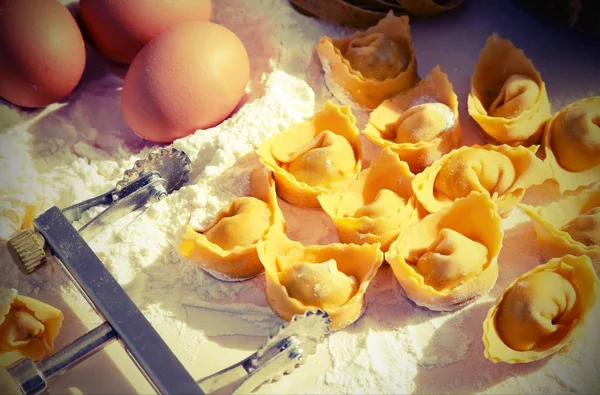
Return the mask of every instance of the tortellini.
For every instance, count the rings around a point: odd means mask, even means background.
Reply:
[[[600,207],[595,207],[572,220],[561,228],[561,229],[569,234],[573,240],[586,246],[598,246],[600,242]]]
[[[600,184],[584,189],[578,195],[570,196],[541,207],[535,207],[521,203],[520,208],[532,219],[538,238],[543,248],[544,255],[548,258],[558,257],[568,254],[577,256],[582,255],[587,255],[595,261],[600,261]]]
[[[63,322],[63,314],[60,310],[37,300],[17,294],[17,290],[0,287],[0,366],[5,366],[23,357],[38,361],[53,352],[55,339],[58,335]]]
[[[457,309],[474,300],[490,290],[495,284],[498,274],[497,258],[501,248],[503,236],[500,217],[496,212],[495,205],[487,194],[472,192],[468,197],[455,200],[448,208],[427,216],[411,227],[403,228],[386,255],[386,259],[407,296],[417,304],[433,310],[448,311]]]
[[[415,87],[392,98],[385,101],[371,113],[369,122],[363,133],[376,144],[383,147],[389,147],[404,161],[408,163],[412,172],[418,173],[448,152],[459,146],[461,137],[461,130],[458,117],[458,101],[446,74],[437,66],[432,72]]]
[[[16,194],[3,195],[0,201],[0,240],[7,240],[16,232],[27,228],[32,225],[37,210],[36,205],[23,202],[23,194]]]
[[[544,164],[535,154],[537,147],[511,147],[507,145],[498,146],[490,145],[481,146],[476,145],[462,147],[447,154],[414,178],[413,187],[417,198],[427,211],[434,213],[451,205],[455,199],[466,197],[470,192],[475,191],[488,194],[496,204],[500,215],[505,216],[520,202],[528,188],[534,185],[542,184],[549,176],[548,168]]]
[[[359,244],[380,242],[382,251],[387,251],[391,242],[397,237],[401,227],[410,225],[418,219],[418,213],[411,185],[413,176],[406,163],[399,160],[398,156],[387,147],[381,151],[380,155],[373,160],[369,168],[362,171],[357,180],[352,183],[347,191],[340,191],[335,193],[320,195],[318,199],[325,212],[331,217],[337,229],[339,237],[341,242]]]
[[[402,72],[408,65],[409,61],[408,54],[402,46],[402,45],[382,33],[375,33],[362,37],[358,37],[350,41],[344,56],[348,61],[354,70],[358,72],[368,79],[374,79],[382,81],[394,77]]]
[[[540,139],[544,122],[551,117],[551,109],[545,85],[540,74],[521,49],[516,48],[510,40],[503,39],[496,34],[492,34],[488,39],[484,48],[481,52],[471,82],[471,91],[468,97],[468,110],[470,115],[479,125],[488,139],[493,143],[515,145],[523,144],[527,145],[536,143]]]
[[[572,190],[600,181],[600,96],[580,100],[570,104],[558,112],[546,125],[543,140],[547,161],[552,170],[554,178],[558,182],[561,192]]]
[[[524,363],[542,359],[557,352],[567,350],[578,336],[588,313],[596,303],[600,281],[593,269],[589,257],[568,255],[553,259],[537,267],[519,277],[503,292],[489,312],[483,324],[483,341],[485,346],[484,355],[493,362]]]
[[[336,330],[350,325],[360,317],[365,307],[364,293],[383,261],[383,254],[378,243],[358,245],[354,244],[342,244],[316,245],[304,246],[300,243],[289,239],[283,232],[277,232],[259,242],[257,248],[260,259],[265,269],[266,285],[265,292],[268,304],[279,317],[289,321],[295,314],[302,314],[306,311],[317,308],[324,310],[329,314],[332,322],[331,329]]]
[[[411,39],[408,17],[404,16],[398,17],[391,12],[374,26],[365,31],[358,32],[351,36],[339,39],[332,39],[328,37],[322,37],[316,48],[325,72],[325,79],[327,84],[339,101],[347,101],[347,96],[361,108],[373,109],[387,99],[414,86],[419,79],[417,72],[417,66]],[[338,94],[340,86],[344,94]]]
[[[272,230],[285,231],[285,225],[283,216],[277,204],[274,182],[267,170],[263,168],[256,168],[251,175],[251,196],[236,198],[218,213],[212,223],[200,231],[195,230],[191,225],[187,226],[178,249],[185,258],[189,259],[217,278],[226,281],[238,281],[253,277],[261,273],[263,269],[258,257],[255,244]]]
[[[316,208],[320,207],[317,196],[343,187],[356,178],[360,172],[362,155],[359,132],[355,124],[355,118],[348,107],[340,107],[328,101],[322,110],[316,113],[311,119],[295,125],[291,129],[264,142],[257,151],[263,164],[274,173],[278,195],[295,206]]]

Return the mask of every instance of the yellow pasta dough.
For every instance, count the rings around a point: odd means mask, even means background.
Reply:
[[[327,102],[322,110],[316,113],[311,119],[295,125],[288,131],[273,137],[263,143],[257,151],[263,164],[273,172],[277,187],[277,194],[292,204],[303,207],[320,208],[317,198],[319,194],[330,192],[343,187],[356,178],[361,168],[362,153],[358,130],[355,125],[355,119],[348,107],[343,107]]]
[[[389,78],[393,78],[405,70],[409,62],[409,55],[403,46],[391,38],[382,33],[375,33],[363,37],[359,37],[350,41],[348,48],[344,55],[354,70],[362,74],[365,78],[381,80],[382,81]]]
[[[560,337],[564,336],[564,331],[568,329],[575,313],[577,294],[573,285],[558,273],[549,271],[543,271],[532,274],[516,287],[508,289],[496,313],[496,326],[500,337],[508,347],[518,351],[529,351],[538,347],[555,336]]]
[[[352,176],[356,165],[356,161],[353,149],[350,143],[344,137],[337,135],[329,130],[325,130],[317,135],[309,142],[290,155],[279,155],[278,151],[274,149],[273,152],[274,158],[282,163],[281,167],[292,175],[299,182],[314,186],[321,186],[328,187],[329,185],[343,181]]]
[[[339,39],[332,39],[328,37],[321,38],[316,48],[326,74],[326,82],[330,85],[334,84],[344,89],[354,102],[360,106],[371,109],[377,107],[382,101],[410,88],[419,80],[417,73],[416,61],[411,39],[408,17],[404,16],[398,17],[391,12],[374,26],[365,31],[358,32],[351,36]]]
[[[263,168],[256,168],[251,175],[251,196],[234,199],[228,206],[219,211],[214,220],[204,229],[197,231],[188,224],[178,249],[182,254],[219,279],[229,281],[238,281],[253,277],[262,272],[263,268],[259,260],[256,250],[256,243],[263,238],[272,230],[285,231],[285,225],[283,216],[277,204],[274,182],[269,171]]]
[[[271,211],[267,203],[254,197],[244,197],[235,199],[227,208],[219,212],[212,224],[207,227],[203,233],[209,242],[218,245],[225,250],[230,250],[238,246],[245,247],[256,243],[263,235],[265,231],[269,227],[271,218]]]
[[[447,154],[416,176],[412,182],[416,197],[427,211],[434,213],[450,205],[455,199],[466,197],[470,192],[475,191],[490,195],[497,206],[499,214],[506,216],[519,203],[528,188],[534,185],[542,184],[549,176],[548,168],[544,164],[535,154],[537,147],[511,147],[507,145],[497,146],[491,145],[481,146],[476,145],[462,147]]]
[[[415,225],[402,229],[398,237],[392,244],[386,255],[386,259],[407,296],[417,304],[433,310],[447,311],[459,308],[481,296],[494,286],[498,273],[497,258],[502,245],[503,233],[501,229],[501,220],[489,195],[476,192],[472,192],[469,196],[454,201],[449,207],[427,216]]]
[[[318,245],[304,246],[300,243],[289,239],[283,232],[275,232],[259,242],[257,248],[260,259],[265,269],[266,285],[265,292],[267,301],[274,312],[283,319],[290,320],[293,316],[315,308],[322,309],[328,313],[332,321],[331,329],[336,330],[348,326],[360,317],[365,308],[364,293],[383,261],[383,255],[378,244],[367,244],[361,245],[336,243],[322,246]]]
[[[450,228],[442,228],[439,233],[438,236],[430,246],[428,250],[417,259],[416,264],[416,271],[423,276],[424,282],[439,291],[449,288],[454,288],[462,283],[466,279],[481,272],[487,261],[488,250],[483,244],[472,240]]]
[[[446,105],[441,103],[425,103],[410,108],[399,118],[394,139],[396,143],[417,143],[421,141],[430,141],[439,137],[454,125],[454,114],[450,108]]]
[[[282,286],[286,288],[290,297],[295,299],[306,305],[312,306],[325,309],[336,308],[341,306],[351,299],[357,290],[357,283],[356,279],[343,273],[338,270],[336,261],[331,259],[321,263],[314,263],[300,262],[279,275],[279,279]]]
[[[576,339],[588,313],[596,303],[600,281],[593,269],[589,257],[567,255],[549,261],[518,277],[503,293],[490,310],[484,323],[483,341],[485,346],[484,355],[493,362],[523,363],[541,359],[560,351],[566,351]]]
[[[500,93],[492,103],[489,109],[489,114],[494,117],[513,118],[517,116],[527,109],[533,107],[540,93],[539,86],[535,80],[527,76],[518,74],[514,74],[509,77],[502,86]]]
[[[559,111],[547,124],[545,128],[543,140],[547,161],[552,170],[554,178],[558,182],[561,192],[572,190],[600,181],[600,97],[590,97],[572,103]]]
[[[561,230],[568,233],[573,240],[586,246],[598,246],[600,242],[600,207],[596,207],[577,217],[562,227]]]
[[[600,183],[582,190],[576,195],[568,196],[544,206],[538,207],[523,204],[519,207],[531,218],[544,254],[548,258],[559,257],[568,254],[578,256],[587,254],[595,263],[600,260],[600,223]]]
[[[414,176],[410,171],[407,164],[399,160],[398,156],[387,147],[371,162],[370,167],[362,171],[357,180],[353,181],[347,190],[320,195],[318,199],[325,212],[331,217],[337,229],[340,240],[345,243],[368,244],[381,243],[382,251],[387,251],[392,240],[396,238],[401,227],[410,225],[418,219],[418,214],[411,182]]]
[[[461,132],[458,116],[458,101],[446,74],[437,66],[432,72],[415,87],[392,98],[385,101],[371,113],[368,124],[363,132],[371,141],[382,147],[388,147],[410,166],[411,171],[418,173],[446,153],[459,146],[461,137]]]
[[[61,311],[51,306],[37,300],[17,294],[16,290],[4,288],[0,288],[0,300],[2,304],[0,312],[0,366],[5,366],[24,356],[37,362],[53,352],[54,346],[54,341],[60,330],[63,320],[63,315]]]
[[[523,144],[527,145],[536,143],[541,135],[544,123],[551,115],[551,109],[545,86],[540,74],[531,62],[522,51],[514,46],[512,42],[494,34],[488,38],[484,48],[481,52],[471,82],[471,91],[468,97],[468,110],[470,115],[478,123],[486,137],[492,142],[500,144],[518,145]]]

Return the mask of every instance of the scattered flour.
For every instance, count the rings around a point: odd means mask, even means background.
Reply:
[[[188,185],[149,208],[122,218],[89,244],[195,378],[205,376],[250,354],[281,321],[272,313],[264,297],[264,276],[233,283],[221,282],[184,259],[176,249],[185,225],[203,226],[234,198],[248,193],[249,173],[260,164],[253,151],[263,140],[312,115],[325,101],[335,99],[328,89],[314,47],[320,36],[340,37],[346,31],[297,14],[285,0],[214,0],[214,20],[232,29],[242,40],[250,53],[252,76],[242,108],[220,125],[176,141],[173,146],[186,152],[192,161],[193,170]],[[388,265],[382,266],[367,293],[367,308],[363,317],[350,327],[330,335],[306,365],[281,381],[261,387],[260,393],[311,393],[554,392],[599,390],[598,328],[600,315],[596,308],[587,337],[569,353],[524,366],[496,365],[484,359],[481,340],[482,322],[493,301],[512,280],[541,261],[534,231],[523,213],[517,210],[502,222],[506,233],[500,258],[501,274],[491,294],[455,313],[437,313],[417,307],[405,298]],[[65,207],[109,190],[134,163],[156,147],[131,134],[120,114],[120,89],[123,79],[109,69],[95,53],[89,53],[85,78],[68,104],[52,105],[40,113],[19,112],[6,106],[0,107],[0,165],[11,177],[4,177],[0,202],[0,239],[4,240],[19,227],[30,210],[36,215],[53,205]],[[65,325],[59,337],[58,349],[84,332],[76,330],[80,318],[88,330],[100,322],[62,271],[52,262],[29,277],[22,276],[10,262],[6,247],[0,247],[0,285],[16,288],[22,294],[39,297],[65,310]],[[290,237],[309,245],[337,242],[335,227],[322,211],[297,208],[278,200],[288,224]],[[357,124],[362,129],[369,114],[356,110]],[[87,221],[101,210],[91,211],[81,222]],[[224,365],[206,363],[219,357]],[[83,392],[96,392],[98,387],[82,388]],[[73,384],[66,382],[64,392]]]

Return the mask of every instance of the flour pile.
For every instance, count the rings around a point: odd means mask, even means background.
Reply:
[[[242,39],[250,55],[252,74],[244,105],[229,119],[218,126],[174,142],[173,146],[188,153],[194,167],[188,185],[147,209],[123,218],[90,242],[92,248],[195,378],[200,378],[219,369],[207,362],[206,350],[238,348],[247,355],[282,321],[273,314],[265,302],[263,277],[236,283],[219,282],[185,259],[176,250],[186,223],[203,226],[234,198],[248,193],[249,173],[260,164],[253,152],[263,140],[311,116],[327,100],[332,99],[313,49],[320,36],[340,37],[348,32],[298,14],[284,0],[214,0],[214,21],[231,29]],[[368,307],[364,316],[353,326],[331,335],[302,368],[280,382],[261,387],[260,392],[284,393],[341,393],[476,392],[480,391],[521,392],[591,391],[600,388],[599,357],[595,352],[600,339],[594,330],[568,354],[524,366],[495,365],[483,358],[481,322],[494,299],[515,276],[541,262],[534,233],[526,216],[517,210],[504,223],[506,230],[503,252],[500,257],[501,275],[494,290],[476,303],[454,313],[436,313],[415,306],[404,296],[389,267],[383,266],[367,292]],[[5,239],[27,218],[55,205],[61,208],[110,190],[134,162],[156,148],[137,137],[126,126],[120,113],[120,88],[123,80],[93,53],[89,55],[90,68],[69,104],[52,106],[38,114],[19,113],[6,107],[0,108],[0,117],[3,121],[0,148],[0,165],[12,176],[3,182],[0,209],[0,238]],[[45,297],[85,305],[84,300],[55,265],[48,265],[27,279],[12,267],[5,246],[1,247],[0,285],[17,288],[22,294],[34,296],[42,292]],[[334,226],[322,211],[297,208],[278,200],[289,226],[289,236],[306,244],[322,244],[337,241]],[[368,114],[355,112],[361,128]],[[82,223],[99,213],[99,208],[87,214]],[[597,327],[600,320],[596,311],[591,321]],[[238,361],[233,353],[227,364]]]

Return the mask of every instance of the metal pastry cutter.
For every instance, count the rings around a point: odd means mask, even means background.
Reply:
[[[283,374],[291,373],[295,367],[303,363],[306,357],[315,352],[316,344],[322,342],[329,329],[330,320],[327,314],[319,310],[309,311],[301,316],[296,316],[271,336],[265,345],[248,358],[222,371],[200,380],[194,380],[85,241],[96,236],[109,224],[140,208],[156,202],[184,185],[188,180],[191,167],[189,158],[184,152],[171,148],[148,154],[145,159],[137,161],[132,169],[126,171],[124,177],[111,191],[62,210],[53,206],[34,220],[34,231],[25,230],[18,233],[8,242],[7,247],[14,261],[24,273],[30,274],[47,262],[48,255],[52,255],[91,305],[104,318],[105,322],[56,353],[37,363],[25,358],[14,363],[5,370],[0,369],[0,379],[12,379],[10,389],[21,394],[38,394],[46,389],[50,380],[99,351],[114,340],[119,340],[143,374],[159,394],[196,394],[209,393],[219,390],[248,393],[264,383],[278,379]],[[108,206],[102,212],[77,230],[72,223],[81,220],[88,209],[97,206]]]

